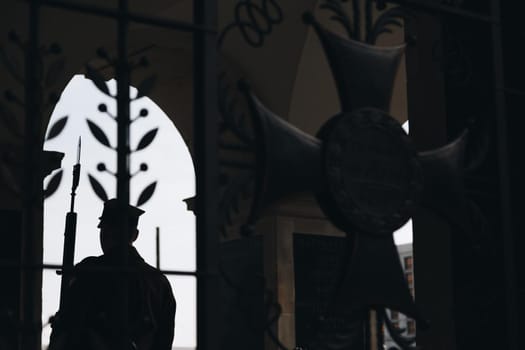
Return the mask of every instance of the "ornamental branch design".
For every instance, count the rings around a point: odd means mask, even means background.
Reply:
[[[58,83],[60,76],[64,71],[66,63],[66,59],[62,54],[62,48],[57,42],[52,44],[40,46],[37,57],[31,57],[36,67],[37,79],[41,92],[37,95],[40,100],[38,104],[41,108],[39,115],[49,110],[59,101],[59,94],[55,91],[49,92],[45,99],[42,92],[45,89],[51,89]],[[12,29],[8,34],[8,45],[0,47],[0,61],[14,81],[23,87],[26,85],[26,78],[24,74],[22,66],[17,58],[17,54],[28,60],[28,42],[21,39],[17,32]],[[8,104],[0,101],[0,123],[16,140],[20,140],[24,138],[23,128],[16,111],[10,108],[10,105],[22,110],[26,108],[26,101],[20,97],[11,89],[4,90],[4,97]],[[43,198],[47,199],[55,193],[61,184],[63,169],[59,169],[47,182],[43,192]],[[54,139],[62,133],[66,126],[69,117],[67,115],[62,117],[58,120],[50,127],[44,142]],[[17,163],[16,159],[7,159],[8,162]]]
[[[116,99],[117,95],[112,94],[105,80],[99,72],[87,63],[86,68],[86,75],[100,91],[111,98]],[[86,119],[87,125],[93,137],[102,145],[116,152],[117,148],[110,143],[109,139],[103,129],[91,119]],[[131,103],[135,102],[151,93],[156,83],[156,75],[151,75],[140,82],[137,88],[137,95],[131,99]],[[132,154],[146,149],[156,138],[158,131],[158,127],[146,132],[140,139],[136,147],[133,149],[127,150]],[[104,187],[94,175],[88,173],[88,180],[94,192],[101,201],[108,201],[108,196]],[[157,181],[153,181],[142,190],[136,202],[135,206],[141,206],[150,200],[154,193],[157,185]],[[105,49],[99,48],[96,54],[101,58],[106,60],[110,66],[115,66],[115,60],[111,58]],[[117,122],[117,116],[113,115],[108,109],[105,103],[98,104],[98,111],[104,114],[114,121]],[[105,172],[110,174],[116,178],[118,173],[109,169],[104,162],[99,162],[96,169],[100,172]],[[148,116],[149,112],[146,108],[142,108],[136,116],[130,120],[131,124],[139,120]],[[149,167],[146,163],[141,163],[136,171],[128,175],[130,179],[142,172],[147,172]],[[147,67],[149,64],[146,58],[142,57],[137,63],[131,63],[130,68],[134,69],[138,67]]]

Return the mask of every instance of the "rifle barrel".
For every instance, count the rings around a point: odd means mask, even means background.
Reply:
[[[68,297],[67,293],[69,285],[71,278],[71,270],[73,266],[74,260],[74,255],[76,235],[77,214],[73,212],[69,212],[66,216],[66,221],[64,237],[63,256],[62,266],[63,266],[61,285],[60,298],[60,308],[62,309],[66,302]]]
[[[67,302],[69,286],[72,274],[71,270],[72,270],[74,262],[74,257],[76,236],[77,214],[74,210],[75,202],[76,190],[79,184],[81,164],[80,166],[81,144],[81,138],[79,137],[77,149],[77,163],[73,167],[70,210],[66,216],[63,251],[63,256],[62,267],[63,267],[61,284],[60,299],[60,308],[62,309]]]

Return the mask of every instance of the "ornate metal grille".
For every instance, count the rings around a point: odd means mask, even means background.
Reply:
[[[113,20],[117,29],[117,56],[114,62],[118,87],[117,92],[117,196],[122,217],[129,202],[130,172],[129,165],[130,147],[129,143],[130,107],[129,89],[131,64],[128,60],[128,29],[132,22],[171,30],[191,32],[193,36],[193,81],[194,145],[197,180],[197,191],[195,209],[197,216],[197,272],[161,271],[166,274],[190,275],[197,277],[197,344],[200,349],[214,349],[221,343],[218,325],[222,322],[217,310],[219,285],[218,258],[219,207],[218,180],[218,114],[216,49],[228,34],[238,28],[248,44],[254,47],[263,46],[275,27],[280,25],[288,15],[281,10],[278,0],[263,0],[259,6],[250,0],[239,1],[235,7],[235,21],[227,25],[221,36],[217,35],[217,1],[194,0],[192,23],[158,18],[130,11],[128,0],[119,0],[116,10],[64,0],[26,0],[28,11],[27,40],[21,40],[15,32],[10,34],[11,41],[22,48],[24,59],[24,75],[20,75],[2,55],[4,62],[13,75],[23,86],[23,99],[9,90],[5,94],[7,100],[23,108],[25,119],[23,138],[24,146],[22,200],[22,227],[20,239],[20,259],[18,263],[2,262],[2,269],[16,269],[20,274],[20,306],[18,315],[9,315],[8,323],[18,334],[19,349],[36,349],[39,343],[40,327],[38,299],[40,269],[64,269],[59,265],[42,264],[37,226],[34,213],[41,198],[52,193],[60,179],[60,173],[55,176],[43,193],[39,182],[42,162],[39,134],[42,128],[42,115],[49,101],[56,102],[56,96],[43,96],[41,62],[40,58],[44,52],[58,53],[57,45],[43,47],[40,41],[40,12],[44,7],[93,15]],[[506,88],[503,69],[501,8],[498,0],[479,1],[482,5],[471,7],[469,1],[379,0],[353,1],[351,6],[359,11],[359,3],[365,4],[366,15],[374,2],[378,9],[384,9],[389,5],[398,5],[410,12],[424,13],[451,21],[469,21],[486,25],[490,36],[494,115],[497,138],[497,184],[499,192],[494,200],[500,204],[501,241],[504,272],[505,312],[507,331],[505,341],[507,348],[514,350],[519,348],[516,274],[511,202],[506,107],[506,98],[509,93],[517,93]],[[450,45],[434,58],[457,80],[453,84],[460,85],[470,78],[472,67],[457,47]],[[340,1],[327,1],[325,7],[333,11],[337,20],[344,25],[350,36],[360,37],[361,25],[356,17],[353,24],[338,11]],[[125,288],[120,291],[122,298],[120,321],[124,326],[127,322],[127,292]],[[407,16],[406,36],[408,45],[416,44],[418,39]],[[372,44],[381,28],[372,28],[368,16],[364,27],[377,32],[365,34],[365,40]],[[63,119],[53,126],[48,137],[55,137],[67,122]],[[378,320],[368,329],[378,331],[381,319],[389,316],[378,312]],[[396,12],[392,17],[384,18],[386,24],[396,24],[401,15]],[[94,73],[90,77],[100,89],[104,90],[103,83]],[[122,240],[126,231],[127,220],[120,220]],[[141,200],[146,201],[153,193],[153,183]],[[424,111],[421,105],[415,102],[410,105],[419,112]],[[93,132],[103,144],[105,140],[92,125]],[[125,265],[127,257],[125,251],[121,255],[121,264]],[[400,339],[400,347],[409,348],[411,341],[405,343]],[[155,136],[150,133],[144,140],[145,145]],[[272,339],[277,347],[284,348],[278,339]],[[0,105],[2,114],[9,115],[7,109]],[[49,70],[60,69],[60,61]],[[415,100],[416,92],[408,100]]]

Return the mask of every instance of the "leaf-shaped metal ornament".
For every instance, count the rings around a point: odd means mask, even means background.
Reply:
[[[49,65],[49,67],[45,75],[45,84],[48,88],[56,83],[57,83],[61,73],[63,72],[65,67],[66,61],[64,57],[61,57]]]
[[[388,26],[393,27],[403,27],[403,21],[410,20],[411,14],[407,10],[403,8],[398,6],[389,9],[383,12],[376,20],[373,26],[367,34],[367,42],[371,44],[375,44],[379,36],[383,33],[392,33],[391,29],[387,28]]]
[[[153,89],[154,88],[157,77],[156,75],[153,75],[149,77],[144,79],[137,87],[138,91],[136,98],[136,99],[149,95]]]
[[[342,6],[341,1],[327,0],[322,4],[320,6],[321,9],[325,9],[333,12],[335,14],[329,18],[340,23],[344,28],[349,38],[353,38],[353,34],[352,23],[350,19]]]
[[[99,126],[89,119],[87,119],[88,126],[90,130],[93,135],[100,143],[109,148],[112,148],[108,138],[104,132]]]
[[[4,125],[10,130],[13,135],[19,137],[23,136],[21,129],[22,129],[19,121],[17,118],[16,114],[9,109],[6,105],[0,102],[0,119],[2,119]]]
[[[68,116],[64,116],[55,122],[51,127],[46,138],[46,141],[50,140],[56,137],[62,132],[66,125],[68,120]]]
[[[63,171],[61,168],[56,174],[54,174],[48,183],[44,191],[43,192],[44,199],[46,199],[55,193],[58,188],[60,184],[62,179]]]
[[[146,203],[152,196],[153,195],[156,188],[157,182],[155,181],[149,185],[143,190],[138,199],[137,202],[136,206],[140,206]]]
[[[141,139],[136,149],[136,151],[142,150],[151,144],[156,136],[156,135],[158,131],[158,127],[147,132]]]
[[[0,59],[4,64],[8,70],[15,79],[20,82],[24,82],[23,76],[22,76],[20,67],[16,59],[15,59],[6,52],[4,48],[0,48]]]
[[[90,79],[95,85],[98,89],[107,95],[112,96],[106,83],[105,80],[100,73],[91,67],[90,65],[86,64],[86,77]]]
[[[88,174],[89,181],[95,194],[104,202],[108,200],[108,197],[106,192],[102,185],[90,174]]]

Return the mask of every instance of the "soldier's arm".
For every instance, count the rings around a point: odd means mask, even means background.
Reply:
[[[164,350],[171,350],[174,337],[175,314],[176,312],[176,302],[172,292],[171,287],[166,278],[166,290],[163,302],[164,305],[162,314],[159,321],[159,333],[158,335],[155,349]]]

